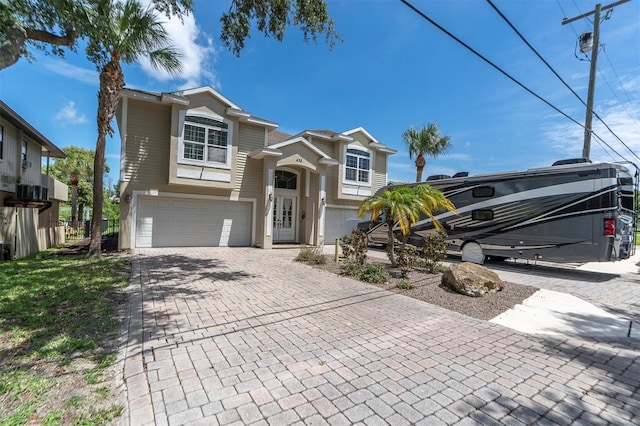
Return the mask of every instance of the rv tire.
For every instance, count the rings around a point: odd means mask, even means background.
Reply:
[[[483,264],[485,260],[485,256],[482,248],[479,243],[471,241],[466,243],[462,248],[462,261],[466,261],[478,264]]]

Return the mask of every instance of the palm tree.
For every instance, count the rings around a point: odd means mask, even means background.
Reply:
[[[357,211],[360,218],[371,212],[371,220],[374,221],[382,214],[388,229],[388,238],[387,247],[392,267],[397,267],[397,262],[395,257],[393,229],[396,223],[405,239],[410,232],[411,224],[415,223],[420,219],[421,213],[431,218],[436,229],[441,229],[441,224],[434,216],[434,212],[446,210],[455,212],[455,206],[446,198],[442,192],[426,184],[413,186],[404,185],[392,187],[378,195],[371,196],[362,202]]]
[[[426,163],[424,156],[427,155],[434,158],[446,152],[451,146],[449,136],[440,135],[438,125],[434,123],[430,123],[419,130],[416,129],[412,126],[402,134],[404,142],[408,144],[410,159],[416,156],[415,164],[417,169],[416,182],[422,182],[422,173]]]
[[[100,86],[98,94],[98,105],[97,118],[98,134],[94,162],[94,174],[92,228],[89,256],[99,256],[101,252],[101,231],[103,200],[103,181],[106,134],[113,135],[113,130],[110,124],[113,118],[125,84],[121,63],[132,63],[146,56],[154,68],[163,69],[174,74],[180,71],[182,67],[177,51],[168,46],[169,38],[158,17],[151,8],[145,8],[136,0],[126,0],[122,2],[109,0],[97,0],[94,7],[87,12],[93,15],[90,20],[95,27],[90,33],[87,54],[91,61],[95,63],[100,73]]]
[[[421,184],[414,187],[414,191],[416,195],[422,202],[422,213],[426,215],[431,219],[434,226],[438,231],[442,230],[442,226],[438,219],[435,217],[434,213],[445,210],[458,214],[454,205],[440,190],[439,190],[427,184]]]
[[[411,187],[402,185],[384,191],[379,195],[372,196],[363,201],[359,207],[357,215],[361,218],[371,212],[371,220],[374,221],[381,215],[385,215],[383,216],[388,228],[388,240],[387,247],[392,267],[396,267],[397,263],[395,257],[393,227],[397,223],[403,235],[407,235],[410,229],[410,225],[418,220],[422,206],[422,202],[416,195]]]

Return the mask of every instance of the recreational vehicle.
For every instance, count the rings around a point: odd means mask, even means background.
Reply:
[[[499,260],[508,258],[538,260],[562,263],[597,261],[610,261],[628,258],[634,251],[636,208],[635,198],[638,187],[637,167],[629,163],[594,163],[581,159],[572,161],[562,160],[549,167],[530,169],[526,171],[508,172],[469,176],[463,172],[450,177],[438,175],[427,179],[426,183],[442,191],[457,209],[457,215],[449,212],[435,214],[447,233],[448,250],[462,253],[463,260],[482,264],[487,257]],[[420,247],[425,236],[436,231],[431,220],[425,216],[412,225],[408,241]],[[388,225],[380,218],[375,222],[360,223],[360,227],[366,229],[370,243],[386,244]],[[390,189],[391,185],[379,191]]]

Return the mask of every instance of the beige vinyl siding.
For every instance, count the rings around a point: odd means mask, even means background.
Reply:
[[[326,188],[326,198],[329,202],[337,196],[339,169],[340,165],[335,166],[327,167]],[[337,148],[341,145],[337,142],[331,141],[323,141],[319,139],[315,139],[312,141],[314,146],[333,159],[339,161],[338,152]]]
[[[372,194],[374,194],[381,188],[386,185],[387,161],[388,156],[386,154],[375,152],[374,155],[375,156],[373,177],[372,184]]]
[[[35,142],[29,137],[23,135],[23,140],[27,140],[27,161],[31,162],[31,166],[25,169],[21,169],[21,163],[19,165],[21,176],[21,184],[38,185],[42,185],[41,162],[41,146]],[[20,153],[19,156],[21,162],[21,155]],[[21,150],[18,151],[21,153]]]
[[[235,189],[239,191],[248,192],[261,193],[263,184],[262,181],[263,170],[262,169],[263,161],[254,160],[247,157],[249,153],[264,146],[265,136],[265,131],[263,127],[248,125],[241,123],[238,130],[237,145],[237,153],[235,159],[235,171],[236,175],[235,185]]]
[[[319,139],[312,139],[312,144],[319,149],[324,153],[332,158],[337,159],[335,150],[335,146],[340,144],[332,141],[326,141]]]
[[[190,111],[197,111],[205,113],[213,112],[221,116],[226,117],[226,106],[217,100],[212,97],[209,93],[202,93],[200,94],[196,94],[189,96],[190,101],[189,108]]]
[[[21,170],[17,162],[19,158],[19,144],[17,143],[18,133],[18,129],[5,120],[0,117],[0,124],[3,128],[3,155],[0,161],[0,190],[3,191],[14,192],[15,188],[16,178],[19,174]]]
[[[164,105],[158,105],[151,103],[143,103],[129,98],[128,109],[126,145],[126,153],[127,163],[125,167],[124,180],[130,181],[134,180],[139,183],[163,183],[168,182],[170,150],[171,109]]]

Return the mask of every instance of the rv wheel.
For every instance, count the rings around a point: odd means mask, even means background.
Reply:
[[[473,242],[468,242],[463,246],[462,251],[462,261],[466,261],[479,264],[484,264],[485,256],[483,252],[482,248],[479,243]]]

